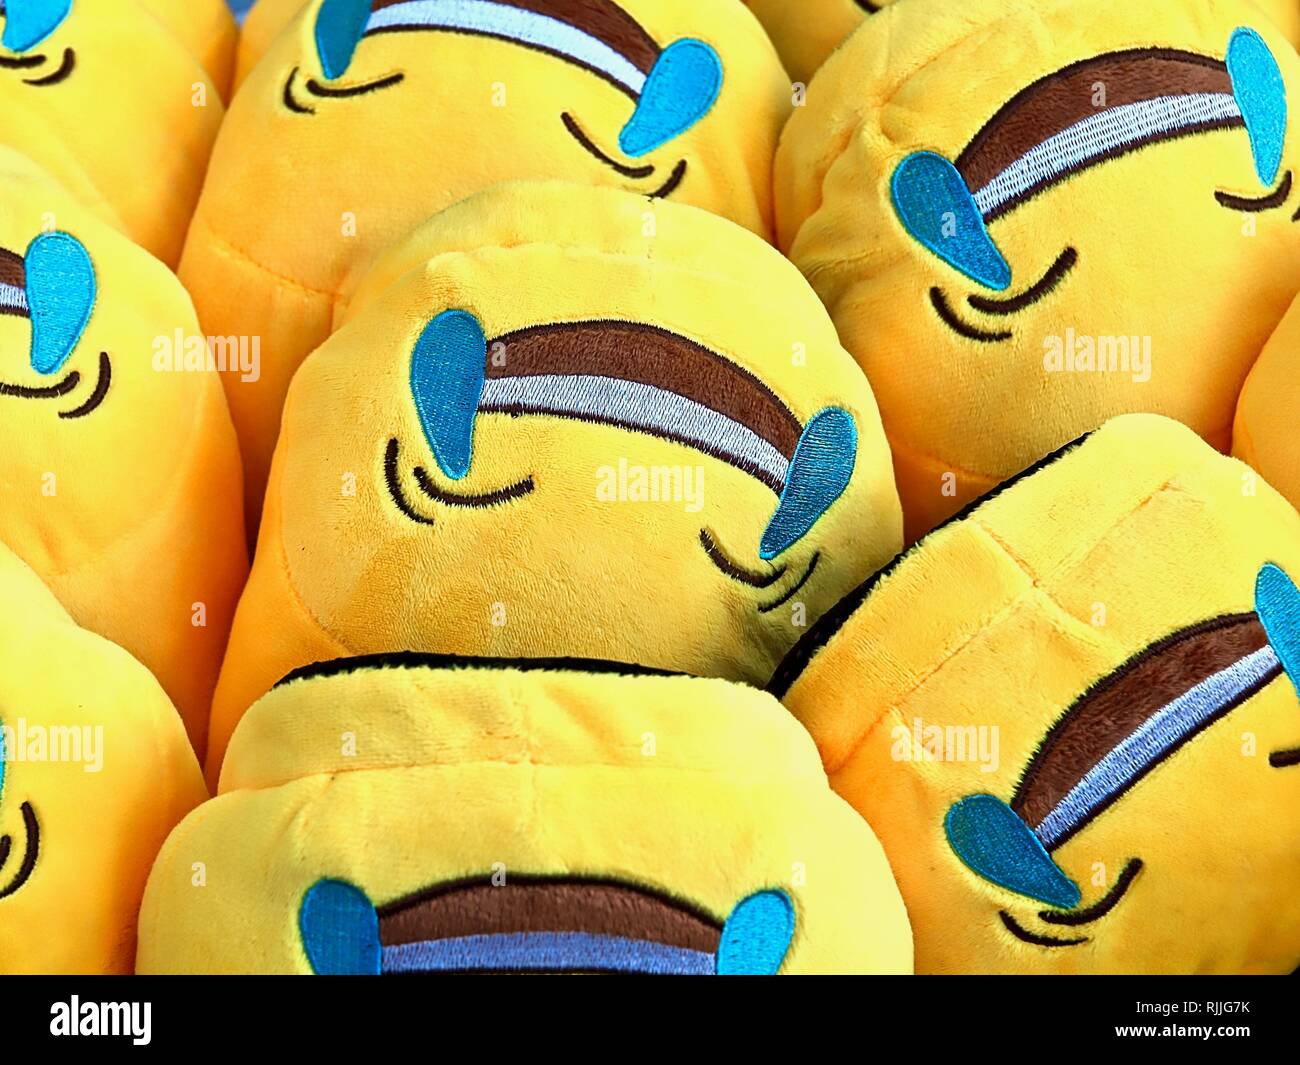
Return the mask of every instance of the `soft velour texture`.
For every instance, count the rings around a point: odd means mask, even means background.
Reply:
[[[902,546],[902,521],[885,441],[870,389],[797,269],[752,233],[707,212],[607,189],[541,182],[498,186],[445,211],[387,254],[363,286],[341,329],[302,365],[290,391],[252,574],[239,607],[213,711],[210,774],[239,716],[288,670],[327,658],[400,649],[503,656],[571,655],[622,660],[760,684],[807,624]]]
[[[227,0],[140,0],[143,4],[180,39],[202,66],[224,99],[228,99],[234,73],[239,29]]]
[[[771,43],[739,0],[610,0],[494,1],[469,7],[435,0],[376,1],[369,28],[358,41],[357,2],[310,3],[286,25],[237,94],[221,132],[179,272],[210,335],[261,337],[262,375],[255,383],[232,374],[225,378],[246,464],[249,529],[255,528],[289,380],[304,357],[330,335],[337,311],[375,256],[438,210],[503,179],[561,179],[660,195],[718,212],[766,236],[772,231],[771,172],[776,142],[791,105],[789,85]],[[457,19],[458,31],[410,28],[426,19]],[[470,17],[483,19],[479,33],[466,31]]]
[[[221,95],[186,42],[155,14],[173,5],[162,1],[116,0],[112,3],[74,0],[66,17],[40,41],[20,52],[3,49],[11,67],[0,71],[0,143],[21,152],[49,171],[84,202],[110,204],[130,237],[172,267],[177,263],[224,110]],[[13,0],[9,8],[17,8],[25,0]]]
[[[795,82],[807,84],[829,55],[869,17],[897,0],[805,0],[795,3],[790,0],[744,0],[767,30],[790,76]]]
[[[200,770],[174,709],[150,672],[119,647],[77,626],[27,566],[0,544],[0,750],[0,974],[126,974],[133,971],[137,914],[151,864],[172,827],[207,797]]]
[[[0,148],[0,438],[5,459],[0,469],[0,539],[36,570],[79,624],[120,644],[152,670],[180,710],[197,750],[203,750],[211,698],[234,608],[247,571],[237,444],[218,375],[202,363],[185,365],[195,346],[206,355],[190,299],[166,267],[78,204],[32,163]]]
[[[141,912],[138,966],[141,973],[620,972],[655,973],[910,973],[912,957],[908,919],[882,849],[866,824],[831,791],[811,740],[775,699],[749,687],[601,662],[456,660],[406,654],[326,663],[289,678],[252,708],[235,734],[216,799],[194,812],[169,838],[153,870]],[[207,885],[193,888],[194,862],[203,862]]]
[[[1247,466],[1217,453],[1183,425],[1148,414],[1117,418],[934,532],[836,608],[794,649],[769,686],[814,734],[834,788],[865,816],[885,846],[913,922],[918,973],[1290,973],[1300,955],[1300,709],[1294,672],[1300,638],[1300,516]]]
[[[875,14],[821,69],[783,135],[776,166],[779,239],[831,309],[842,339],[871,379],[893,450],[910,540],[1036,458],[1117,414],[1148,411],[1174,417],[1226,451],[1240,388],[1300,286],[1300,227],[1291,221],[1300,200],[1300,57],[1267,18],[1245,1],[1120,0],[908,0]],[[1281,166],[1272,170],[1284,127]]]
[[[1297,376],[1297,361],[1300,356],[1300,297],[1297,297],[1250,373],[1242,392],[1234,426],[1233,453],[1253,467],[1295,505],[1300,506],[1300,437],[1297,432],[1297,414],[1300,410],[1300,380]]]

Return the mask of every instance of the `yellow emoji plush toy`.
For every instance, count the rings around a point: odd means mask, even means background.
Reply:
[[[4,114],[0,142],[38,162],[86,203],[106,202],[111,205],[133,240],[173,267],[177,262],[224,109],[219,92],[186,44],[138,0],[104,3],[93,0],[6,0],[0,11],[0,109]],[[169,7],[161,0],[154,0],[154,8]]]
[[[138,966],[142,973],[390,974],[395,973],[583,973],[717,975],[911,972],[908,918],[882,849],[863,820],[830,791],[813,742],[777,701],[753,688],[602,662],[466,660],[400,655],[336,661],[296,672],[256,705],[236,732],[217,799],[194,812],[170,837],[153,869],[141,914]],[[202,863],[207,886],[193,887],[194,863]]]
[[[1293,221],[1300,198],[1300,145],[1288,117],[1300,99],[1300,58],[1271,22],[1243,0],[1129,2],[1125,0],[905,0],[872,17],[822,68],[783,136],[776,169],[781,243],[827,302],[844,341],[871,379],[892,445],[910,540],[1049,450],[1121,413],[1152,412],[1177,418],[1226,451],[1242,383],[1300,287],[1300,227]]]
[[[227,0],[141,0],[142,4],[161,22],[169,28],[199,62],[224,99],[229,96],[234,70],[239,31]]]
[[[210,774],[243,711],[293,668],[330,658],[402,650],[511,657],[561,655],[614,659],[761,684],[804,627],[901,547],[901,515],[878,413],[866,381],[838,341],[823,308],[795,269],[759,237],[704,211],[606,189],[539,182],[499,186],[444,212],[380,262],[340,330],[302,365],[290,391],[252,574],[240,604],[213,711]]]
[[[78,627],[30,569],[0,545],[0,759],[0,974],[130,974],[134,963],[137,914],[150,866],[172,827],[207,797],[200,771],[176,712],[150,673],[119,647]]]
[[[1249,468],[1221,455],[1173,420],[1141,414],[1116,418],[934,532],[836,608],[794,649],[769,686],[814,734],[834,788],[869,821],[885,847],[912,919],[919,973],[1290,973],[1300,960],[1300,724],[1300,592],[1300,515]]]
[[[1297,445],[1297,413],[1300,409],[1300,384],[1294,371],[1300,352],[1300,298],[1298,296],[1253,368],[1242,392],[1234,428],[1233,453],[1254,468],[1295,505],[1300,506],[1300,449]]]
[[[301,360],[330,335],[337,311],[374,256],[438,210],[501,180],[561,179],[626,189],[708,208],[765,235],[772,226],[771,167],[778,135],[791,106],[789,83],[762,28],[738,0],[473,0],[315,0],[292,18],[237,95],[219,139],[180,270],[209,335],[260,338],[262,373],[255,383],[234,372],[225,379],[246,465],[250,523],[260,506],[288,383]]]
[[[0,472],[0,540],[35,569],[79,624],[116,642],[151,669],[181,711],[197,749],[202,750],[211,697],[233,610],[247,570],[239,455],[220,380],[209,366],[190,300],[168,268],[81,207],[30,162],[0,148],[0,350],[6,354],[0,373],[0,437],[6,458]]]

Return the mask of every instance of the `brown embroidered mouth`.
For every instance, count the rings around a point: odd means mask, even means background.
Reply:
[[[1284,673],[1256,612],[1222,617],[1187,628],[1151,646],[1093,687],[1053,726],[1025,771],[1010,805],[1050,851],[1062,845],[1123,795],[1165,759]]]
[[[532,973],[581,972],[587,973],[712,974],[722,934],[722,923],[681,902],[640,887],[612,881],[512,877],[501,887],[482,880],[439,886],[378,909],[383,973]]]

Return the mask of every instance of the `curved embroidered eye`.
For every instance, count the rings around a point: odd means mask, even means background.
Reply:
[[[5,23],[0,42],[6,50],[17,53],[27,52],[41,43],[57,30],[70,13],[73,0],[4,0],[0,5],[0,14],[4,15]]]

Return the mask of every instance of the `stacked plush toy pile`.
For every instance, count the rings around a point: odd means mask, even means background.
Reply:
[[[1300,0],[820,0],[258,0],[240,28],[221,0],[5,0],[0,5],[0,440],[0,918],[0,969],[17,972],[306,973],[1291,972],[1300,960],[1300,439],[1300,133]]]

